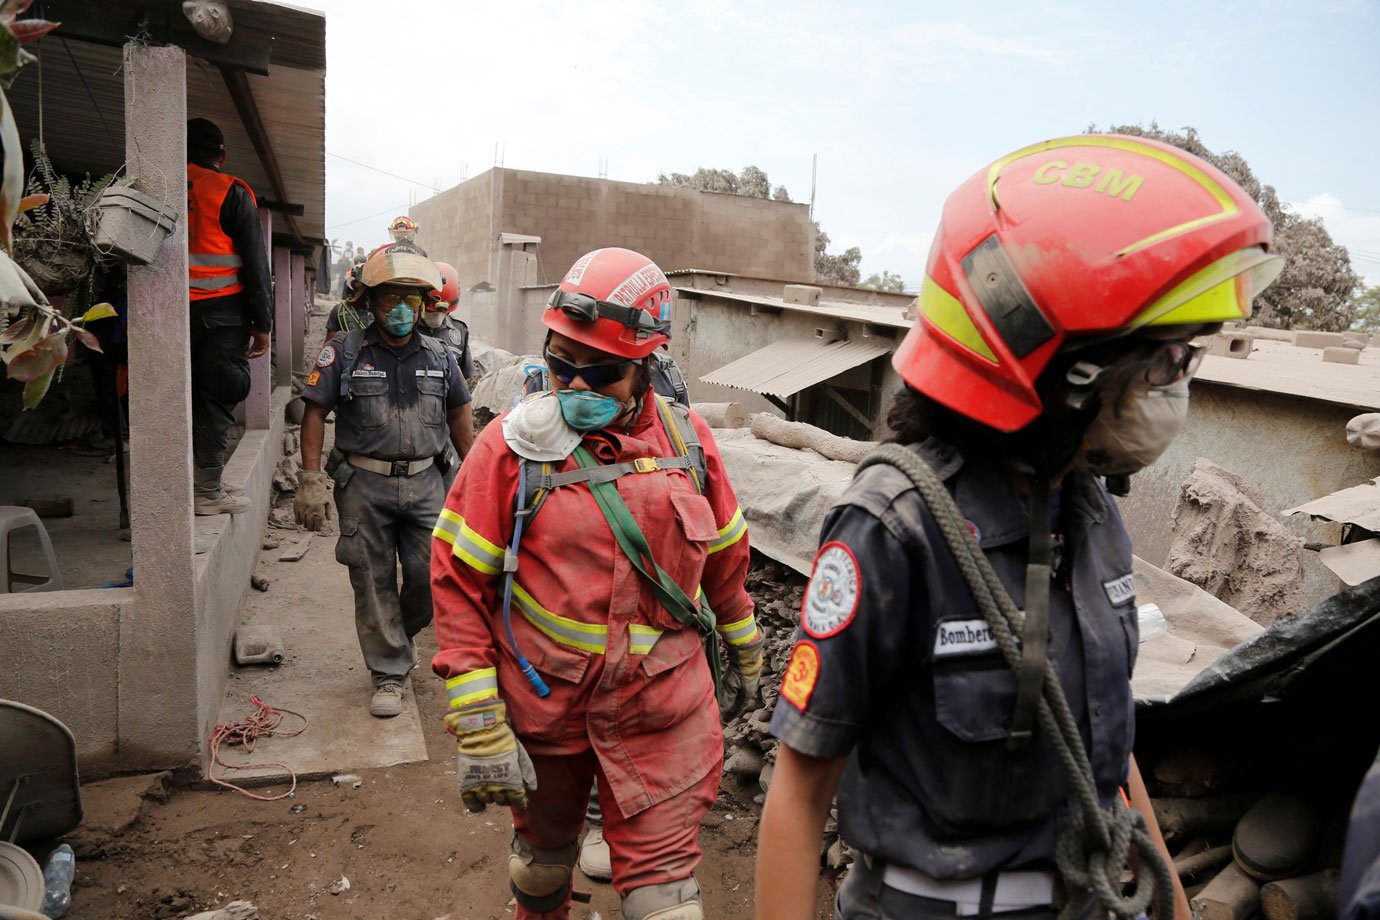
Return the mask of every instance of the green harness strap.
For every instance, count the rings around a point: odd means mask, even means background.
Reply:
[[[661,604],[680,624],[696,626],[701,632],[717,698],[721,685],[721,671],[717,646],[716,617],[707,605],[697,604],[654,560],[645,536],[618,491],[614,482],[598,482],[590,480],[590,489],[616,540],[637,571],[648,581]],[[581,446],[573,454],[581,470],[601,466],[585,447]]]

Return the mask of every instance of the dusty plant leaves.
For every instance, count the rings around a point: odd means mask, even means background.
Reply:
[[[103,319],[119,317],[116,310],[109,302],[103,302],[92,306],[83,314],[79,321],[85,323]]]
[[[67,336],[65,330],[48,335],[31,348],[19,353],[8,359],[8,373],[11,378],[26,382],[32,382],[55,370],[65,362],[67,351]]]
[[[57,370],[52,370],[38,378],[29,382],[25,386],[23,396],[23,409],[27,411],[36,407],[42,400],[47,393]]]
[[[99,340],[94,334],[85,329],[79,327],[73,326],[72,331],[76,337],[84,346],[93,351],[103,353]]]

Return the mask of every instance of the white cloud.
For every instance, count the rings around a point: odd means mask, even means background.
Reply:
[[[1380,285],[1380,211],[1358,208],[1350,209],[1337,197],[1330,193],[1319,193],[1301,202],[1290,202],[1290,207],[1299,214],[1309,217],[1320,217],[1334,240],[1347,248],[1351,253],[1353,268],[1365,278],[1367,284]]]

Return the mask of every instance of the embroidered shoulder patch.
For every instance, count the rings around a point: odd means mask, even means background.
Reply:
[[[1104,590],[1110,603],[1114,606],[1120,606],[1133,600],[1135,596],[1134,581],[1134,575],[1129,573],[1121,577],[1103,583]]]
[[[820,669],[820,659],[816,647],[807,641],[801,641],[794,648],[783,678],[780,695],[802,712],[806,710],[818,680]]]
[[[328,367],[336,360],[336,352],[333,345],[327,343],[319,353],[316,362],[317,367]]]
[[[942,621],[937,626],[932,656],[936,659],[964,655],[978,654],[997,650],[998,646],[985,619],[975,618],[971,619]]]
[[[306,383],[307,386],[313,386],[317,385],[320,379],[320,370],[313,370],[307,378]]]
[[[832,541],[823,545],[816,557],[813,573],[805,593],[801,621],[806,633],[817,639],[828,638],[841,632],[855,617],[859,602],[860,588],[860,576],[857,562],[851,550],[844,544]]]

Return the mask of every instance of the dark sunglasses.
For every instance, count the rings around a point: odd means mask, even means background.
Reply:
[[[630,360],[607,364],[576,365],[558,356],[548,349],[545,356],[550,373],[562,383],[568,385],[577,377],[582,378],[588,386],[596,389],[612,385],[622,380],[629,368],[641,364],[640,360]]]

